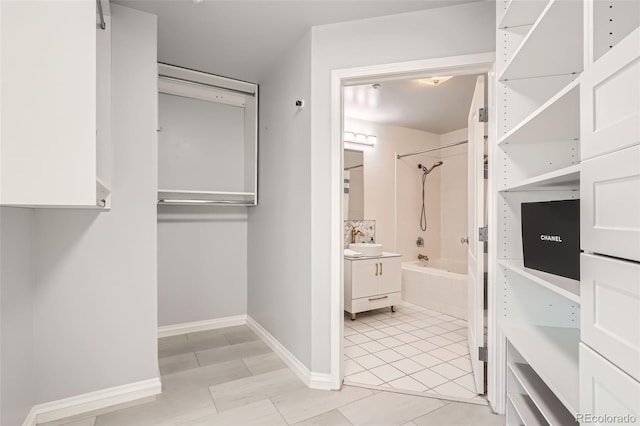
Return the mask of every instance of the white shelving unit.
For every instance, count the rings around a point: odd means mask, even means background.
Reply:
[[[637,294],[638,265],[623,259],[635,260],[640,242],[640,226],[630,218],[640,216],[640,185],[635,185],[640,164],[639,146],[640,103],[630,100],[639,88],[640,56],[637,42],[640,38],[640,2],[620,0],[505,0],[497,4],[497,45],[496,88],[497,143],[492,148],[490,165],[492,172],[496,243],[490,251],[499,333],[504,337],[506,360],[497,355],[505,381],[505,400],[508,425],[556,425],[575,424],[578,413],[619,414],[622,406],[636,414],[640,393],[635,359],[640,359],[640,338],[630,338],[640,320],[640,309],[631,294]],[[593,253],[581,255],[582,282],[524,267],[521,243],[521,203],[559,200],[581,198],[581,248]],[[594,225],[596,216],[613,218],[604,225]],[[613,296],[611,289],[627,289]],[[597,253],[621,258],[614,261]],[[606,266],[608,274],[596,274]],[[606,386],[607,394],[598,391]]]
[[[522,253],[520,203],[576,198],[580,187],[580,74],[583,68],[583,2],[570,0],[527,1],[513,0],[498,6],[497,45],[505,49],[496,56],[505,58],[497,66],[497,115],[500,119],[493,168],[496,179],[494,185],[497,215],[498,241],[496,265],[498,304],[503,310],[498,324],[507,342],[506,388],[507,424],[544,425],[573,424],[579,409],[579,341],[580,281],[525,268]]]
[[[507,144],[528,143],[540,141],[555,141],[578,140],[580,132],[579,95],[579,78],[573,81],[506,134],[498,140],[498,145]]]
[[[158,172],[159,182],[158,205],[211,206],[253,206],[257,204],[257,131],[258,85],[159,63],[159,128]]]
[[[547,4],[543,1],[524,1],[510,0],[507,5],[505,12],[498,26],[501,29],[531,25],[534,23]]]
[[[500,190],[501,192],[520,191],[533,191],[566,190],[578,190],[579,186],[580,168],[580,164],[574,165],[526,179],[514,184]]]
[[[575,280],[540,271],[534,270],[529,268],[525,268],[522,260],[508,260],[502,259],[497,262],[502,267],[508,269],[516,273],[530,281],[548,289],[580,305],[580,281]]]
[[[525,411],[526,415],[520,415],[525,425],[531,424],[552,425],[569,425],[575,422],[572,415],[565,408],[553,395],[548,393],[546,385],[529,365],[518,363],[513,363],[508,365],[509,371],[527,395],[513,394],[509,394],[509,398],[515,406],[516,410],[519,414]],[[522,397],[521,401],[516,397]],[[527,423],[527,419],[532,423]]]
[[[537,385],[537,391],[529,394],[535,402],[540,403],[540,395],[555,401],[548,395],[555,395],[568,411],[574,415],[578,412],[579,402],[578,358],[580,335],[579,329],[564,327],[555,327],[528,325],[512,325],[502,328],[508,340],[526,361],[528,370],[540,378],[549,390]],[[555,424],[568,424],[566,423],[551,423]]]
[[[582,1],[552,0],[546,2],[546,6],[526,35],[521,43],[511,55],[509,61],[499,74],[499,81],[565,74],[573,74],[581,72],[583,64],[582,53],[583,44],[582,40],[583,6]],[[512,3],[526,3],[526,0],[512,0]],[[540,56],[544,51],[544,59]]]

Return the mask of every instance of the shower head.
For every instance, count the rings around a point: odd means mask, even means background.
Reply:
[[[431,171],[437,167],[441,166],[444,163],[441,161],[439,161],[435,163],[429,168],[428,168],[421,164],[418,165],[418,168],[424,171],[425,175],[429,174]]]

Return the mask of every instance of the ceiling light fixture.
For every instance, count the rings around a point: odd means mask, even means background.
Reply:
[[[199,4],[203,2],[205,0],[193,0],[191,1],[195,4]]]
[[[433,76],[435,77],[431,77],[420,79],[418,81],[423,84],[430,85],[438,85],[443,83],[451,79],[454,76]]]
[[[343,137],[343,141],[347,143],[353,143],[361,145],[373,146],[377,141],[377,137],[373,135],[368,135],[360,133],[356,133],[347,131],[345,131]]]

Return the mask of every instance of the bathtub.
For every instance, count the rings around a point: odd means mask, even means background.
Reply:
[[[425,263],[421,261],[402,262],[402,300],[456,317],[466,320],[468,316],[467,301],[467,282],[466,265],[461,262],[453,262],[440,259],[434,259]]]

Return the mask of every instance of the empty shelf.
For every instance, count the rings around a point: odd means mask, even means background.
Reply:
[[[508,366],[516,378],[528,394],[529,402],[525,398],[516,398],[524,395],[509,395],[514,407],[523,421],[525,425],[570,425],[576,423],[573,416],[548,389],[532,368],[526,364],[513,363]],[[534,407],[529,406],[533,403]],[[529,421],[528,424],[525,415]]]
[[[520,418],[525,426],[547,426],[548,424],[529,396],[517,394],[509,394],[508,398]]]
[[[515,184],[500,190],[500,192],[527,191],[572,190],[579,190],[580,169],[580,165],[576,164],[571,166],[523,180]]]
[[[525,268],[522,260],[498,260],[499,265],[516,273],[566,298],[579,304],[580,302],[580,281],[536,270]]]
[[[520,369],[526,373],[513,372],[520,378],[524,378],[522,383],[534,402],[552,425],[574,424],[564,421],[550,421],[548,415],[562,415],[562,411],[553,407],[547,410],[542,405],[543,403],[552,406],[552,402],[546,402],[550,395],[547,389],[550,389],[573,417],[578,412],[579,400],[578,346],[580,338],[580,330],[575,328],[553,327],[529,325],[505,325],[503,330],[507,338],[514,347],[527,361],[531,367],[532,371],[527,371],[526,365]],[[544,386],[534,380],[537,376],[547,385]],[[511,368],[516,368],[522,364],[513,364]],[[546,394],[541,387],[547,388]]]
[[[547,2],[538,0],[511,0],[508,5],[502,18],[497,28],[504,29],[519,26],[530,25],[534,24],[547,4]]]
[[[498,145],[519,143],[575,140],[579,139],[580,131],[580,123],[579,104],[580,100],[579,91],[579,79],[576,79],[536,110],[499,140]]]
[[[499,77],[500,81],[564,74],[579,73],[583,68],[583,2],[577,1],[551,0],[546,6],[507,64]],[[540,60],[541,55],[544,55],[544,60]]]

